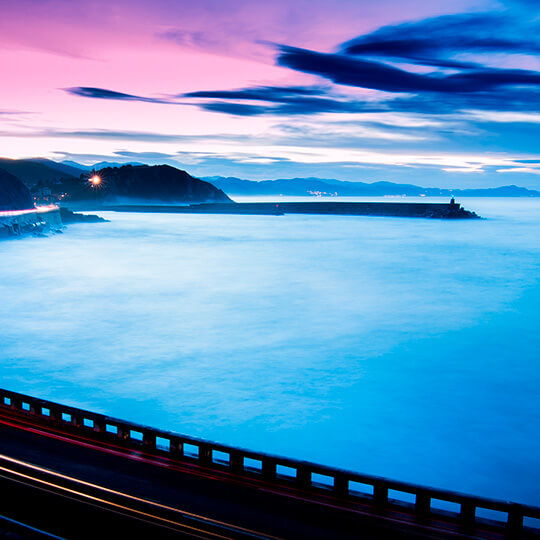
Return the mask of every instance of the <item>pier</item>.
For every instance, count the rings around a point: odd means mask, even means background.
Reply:
[[[187,537],[210,538],[462,538],[519,539],[540,538],[540,508],[411,484],[240,448],[149,427],[22,394],[0,389],[0,485],[12,495],[1,502],[0,515],[52,535],[78,537],[76,528],[87,527],[88,537],[107,534],[103,527],[120,525],[126,534],[142,532],[152,538]],[[485,510],[492,510],[498,517],[489,521],[480,517]]]

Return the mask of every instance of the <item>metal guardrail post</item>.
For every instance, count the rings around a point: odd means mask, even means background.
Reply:
[[[61,420],[61,408],[57,406],[53,405],[49,405],[49,417],[52,421],[56,422],[60,422]]]
[[[104,419],[100,418],[94,418],[94,431],[98,433],[105,433],[106,427],[106,423]]]
[[[150,450],[156,450],[156,434],[152,432],[145,430],[143,433],[143,438],[142,442],[144,447],[148,448]]]
[[[276,467],[277,463],[276,460],[265,456],[262,460],[262,475],[265,480],[271,481],[275,481],[276,477]]]
[[[415,510],[416,514],[420,517],[425,517],[429,515],[431,511],[431,498],[428,493],[429,492],[423,491],[417,491],[416,495],[415,506]]]
[[[375,481],[373,485],[373,496],[375,504],[379,506],[386,506],[388,503],[388,487],[386,484],[379,481]]]
[[[229,460],[231,472],[234,474],[242,474],[244,471],[243,456],[240,452],[234,451],[229,452],[230,458],[230,462]]]
[[[305,466],[300,465],[296,467],[296,484],[298,488],[303,489],[309,489],[311,486],[311,471]]]
[[[523,530],[523,526],[524,516],[523,509],[521,505],[515,503],[510,506],[508,513],[507,531],[506,536],[510,539],[519,538]]]
[[[130,431],[129,427],[120,424],[116,424],[117,428],[117,434],[119,439],[123,441],[128,440],[130,435]]]
[[[341,474],[335,474],[334,477],[334,494],[338,497],[345,497],[349,495],[349,480],[345,475]]]
[[[199,451],[199,461],[201,465],[206,466],[212,466],[212,451],[210,445],[203,443],[198,443]]]
[[[475,514],[476,508],[474,504],[468,501],[461,503],[460,516],[460,521],[463,528],[468,529],[473,527],[475,523]]]
[[[181,460],[184,458],[183,447],[183,443],[181,439],[174,437],[170,437],[170,453],[172,458],[175,459]]]

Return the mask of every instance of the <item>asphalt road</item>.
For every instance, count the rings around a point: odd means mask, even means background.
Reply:
[[[315,497],[291,487],[277,488],[256,479],[239,479],[229,474],[181,463],[116,446],[61,433],[34,423],[31,418],[15,420],[0,413],[0,514],[64,538],[230,538],[361,539],[466,538],[440,522],[412,522],[398,511],[376,515],[361,503],[344,503],[323,495]],[[485,538],[501,538],[497,534]]]

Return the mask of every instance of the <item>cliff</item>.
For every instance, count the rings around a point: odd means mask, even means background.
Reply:
[[[27,187],[16,177],[4,170],[0,168],[0,211],[11,210],[23,210],[30,209],[34,207],[33,199]]]

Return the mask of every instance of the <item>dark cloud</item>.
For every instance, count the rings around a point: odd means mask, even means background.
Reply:
[[[101,88],[89,87],[74,87],[63,89],[67,92],[74,95],[82,97],[100,99],[142,102],[164,104],[173,104],[174,102],[165,99],[155,98],[151,98],[129,94],[110,90]]]
[[[287,87],[259,86],[241,89],[231,90],[200,91],[183,94],[183,98],[202,98],[207,100],[199,103],[199,107],[208,110],[242,116],[271,115],[299,115],[329,112],[375,112],[383,110],[380,106],[367,103],[363,101],[356,101],[333,95],[328,89],[320,86],[302,87]]]
[[[183,94],[183,97],[217,98],[251,100],[257,100],[275,102],[289,102],[298,98],[298,96],[317,96],[326,91],[323,87],[286,87],[264,86],[258,86],[245,89],[233,90],[197,91]]]
[[[465,53],[501,53],[538,54],[540,50],[539,28],[530,25],[526,26],[507,14],[466,14],[448,15],[381,28],[372,33],[361,36],[345,43],[341,47],[341,52],[350,55],[395,59],[420,64],[463,69],[478,67],[478,64],[452,59],[455,55]]]
[[[188,99],[192,96],[203,100],[196,105],[205,110],[240,116],[249,116],[272,115],[278,116],[309,115],[320,113],[355,113],[398,112],[434,115],[449,115],[465,109],[520,112],[535,112],[540,110],[540,91],[529,89],[525,91],[521,88],[507,88],[502,92],[493,92],[445,93],[444,98],[438,93],[431,91],[406,95],[400,94],[375,101],[368,101],[332,95],[320,87],[311,87],[310,92],[320,91],[322,95],[297,98],[287,94],[288,88],[276,88],[271,91],[266,87],[251,87],[243,89],[193,92],[185,95]]]
[[[234,103],[223,101],[211,101],[198,105],[201,109],[213,112],[217,112],[229,114],[237,116],[256,116],[268,113],[269,109],[268,107],[252,105],[240,103]]]
[[[517,16],[510,9],[505,12],[449,15],[384,27],[344,43],[335,54],[282,45],[278,47],[277,64],[300,72],[319,76],[330,82],[324,86],[258,86],[229,90],[207,90],[161,98],[146,97],[99,88],[79,87],[67,89],[71,94],[92,98],[195,106],[204,110],[238,116],[274,115],[279,116],[311,115],[320,113],[405,112],[434,115],[454,114],[469,109],[499,111],[536,112],[540,110],[540,72],[526,69],[501,69],[479,63],[483,53],[504,53],[536,55],[540,52],[539,24]],[[346,96],[330,83],[385,92],[390,95],[368,98]],[[175,31],[163,36],[181,42],[202,42],[208,39],[201,34]],[[132,134],[125,138],[145,140],[159,140],[160,134]],[[397,67],[406,64],[429,65],[435,68],[429,73],[412,68]],[[80,136],[116,138],[115,132],[94,132]],[[161,140],[171,140],[171,136],[165,134]]]
[[[438,81],[433,81],[428,77],[418,74],[410,73],[398,68],[379,62],[368,60],[360,60],[340,54],[323,53],[294,47],[282,46],[277,62],[278,64],[301,72],[318,75],[339,84],[396,92],[406,92],[422,90],[434,90],[434,85],[438,86]]]
[[[277,64],[302,72],[321,76],[339,84],[390,92],[409,93],[427,92],[448,93],[466,93],[486,91],[513,85],[527,85],[540,86],[540,73],[527,70],[512,70],[488,68],[480,68],[450,75],[413,73],[381,62],[354,58],[344,54],[324,53],[282,45]]]

